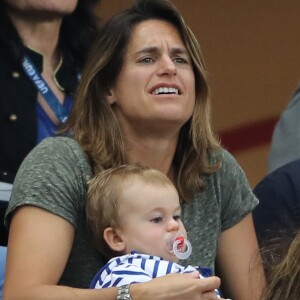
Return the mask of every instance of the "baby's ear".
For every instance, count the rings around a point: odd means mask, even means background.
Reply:
[[[125,250],[126,246],[120,235],[118,234],[116,229],[111,227],[109,227],[104,230],[103,236],[106,242],[111,249],[117,252],[122,252]]]

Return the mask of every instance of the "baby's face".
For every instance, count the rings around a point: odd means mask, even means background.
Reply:
[[[158,256],[170,261],[177,262],[178,258],[171,252],[170,246],[166,241],[173,237],[175,238],[176,234],[180,233],[186,239],[186,231],[181,220],[181,211],[178,194],[176,190],[173,186],[169,185],[168,186],[159,184],[147,183],[139,179],[131,182],[124,192],[120,204],[119,214],[121,217],[121,225],[120,234],[126,246],[125,253],[129,253],[134,250],[141,253]]]

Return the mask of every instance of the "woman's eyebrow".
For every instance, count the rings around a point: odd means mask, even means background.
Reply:
[[[159,48],[155,46],[149,46],[151,47],[146,47],[139,50],[135,52],[135,55],[148,54],[154,53],[158,53],[159,52]]]
[[[142,49],[135,52],[135,55],[148,54],[154,53],[158,53],[160,52],[160,48],[156,46],[150,46],[148,47],[142,48]],[[169,52],[171,55],[178,54],[184,54],[188,55],[188,52],[186,48],[182,47],[172,47]]]
[[[188,55],[188,52],[186,48],[182,47],[174,47],[173,49],[172,47],[170,53],[173,54],[183,54]]]

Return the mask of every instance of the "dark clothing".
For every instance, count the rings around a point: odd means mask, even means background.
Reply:
[[[277,169],[264,178],[255,188],[254,192],[260,202],[253,212],[253,218],[256,232],[261,245],[267,241],[274,237],[280,237],[287,234],[294,234],[296,229],[300,229],[300,160],[296,160]]]
[[[1,143],[0,152],[0,181],[12,183],[19,167],[24,158],[33,148],[37,143],[37,135],[38,131],[37,122],[37,90],[33,83],[27,77],[24,73],[22,67],[16,67],[10,58],[0,44],[0,102],[0,139]],[[56,75],[57,82],[64,90],[66,94],[74,93],[78,80],[78,71],[73,67],[69,67],[67,59],[64,59],[61,67]],[[25,50],[41,74],[42,71],[43,56],[28,49]]]
[[[20,165],[26,156],[36,145],[38,141],[37,100],[37,89],[23,71],[21,63],[21,58],[24,52],[28,55],[40,73],[42,72],[43,60],[43,56],[29,49],[24,48],[14,29],[2,19],[0,21],[0,120],[0,182],[12,183]],[[64,55],[62,64],[55,75],[56,80],[59,86],[64,90],[65,94],[74,94],[78,81],[79,70],[69,55]],[[8,203],[0,200],[0,245],[7,245],[8,233],[3,223],[4,215]]]

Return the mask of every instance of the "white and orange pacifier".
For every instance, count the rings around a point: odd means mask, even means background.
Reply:
[[[190,242],[181,235],[177,235],[173,243],[173,247],[172,250],[175,255],[180,259],[188,259],[192,252],[192,247]]]

